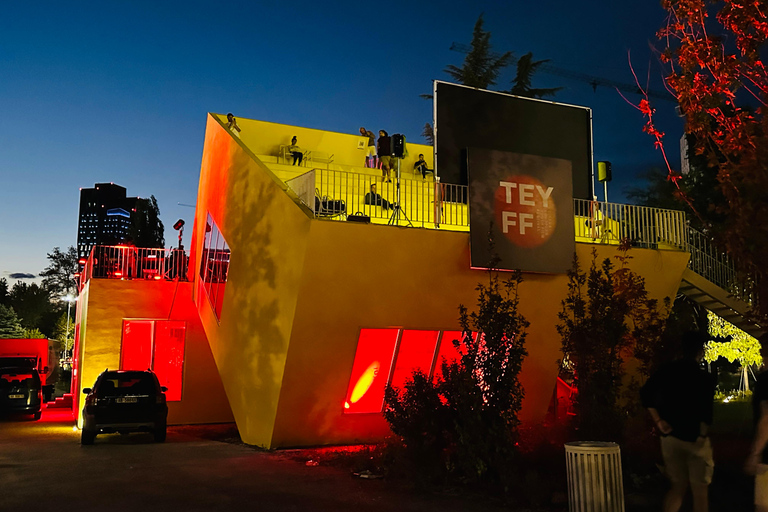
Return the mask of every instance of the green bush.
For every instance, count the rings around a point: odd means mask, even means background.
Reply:
[[[404,390],[388,389],[385,396],[385,416],[393,431],[402,440],[406,459],[422,472],[422,478],[434,480],[446,476],[468,482],[498,482],[508,489],[518,473],[516,469],[518,414],[525,394],[518,377],[527,352],[524,345],[528,323],[518,311],[518,288],[522,280],[521,272],[514,272],[503,283],[495,270],[489,270],[489,284],[477,286],[478,296],[477,311],[470,313],[463,305],[459,307],[463,339],[453,341],[460,354],[458,361],[441,361],[442,376],[435,384],[422,373],[416,371],[407,382]],[[472,332],[483,333],[473,339]]]

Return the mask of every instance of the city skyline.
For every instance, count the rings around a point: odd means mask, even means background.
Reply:
[[[661,93],[660,67],[649,47],[666,14],[656,3],[632,11],[604,0],[583,7],[550,0],[531,5],[503,6],[496,2],[428,2],[390,4],[404,14],[393,14],[391,23],[381,23],[376,11],[348,1],[325,7],[299,0],[290,7],[234,3],[219,7],[209,2],[132,2],[129,6],[87,2],[64,6],[50,1],[32,8],[20,5],[3,6],[0,40],[5,50],[0,65],[7,80],[0,82],[0,98],[7,107],[0,129],[4,157],[0,167],[0,236],[5,250],[0,253],[0,276],[15,282],[14,274],[36,275],[47,265],[46,254],[56,247],[76,246],[79,190],[99,182],[115,182],[141,197],[157,196],[168,245],[175,245],[171,225],[180,217],[191,223],[196,198],[206,112],[233,113],[240,117],[355,134],[359,126],[405,133],[411,141],[421,142],[420,131],[432,116],[432,104],[418,96],[430,92],[432,79],[448,80],[443,70],[447,64],[461,65],[465,54],[449,50],[453,42],[469,44],[477,16],[483,11],[494,51],[512,50],[517,58],[532,50],[535,59],[551,59],[552,66],[627,83],[633,80],[628,54],[642,82],[650,75],[653,89]],[[615,180],[609,187],[609,200],[623,200],[622,190],[642,170],[664,164],[650,137],[642,132],[643,117],[614,90],[541,72],[534,77],[534,87],[565,87],[552,100],[593,108],[594,160],[612,160]],[[682,122],[674,116],[674,102],[657,102],[659,127],[667,133],[667,148],[676,156]],[[493,89],[510,89],[515,68],[508,68]]]

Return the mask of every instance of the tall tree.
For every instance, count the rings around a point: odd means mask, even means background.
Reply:
[[[584,272],[575,253],[572,268],[568,272],[568,293],[559,316],[557,329],[562,339],[563,365],[573,372],[578,392],[575,400],[578,435],[584,439],[598,439],[615,440],[620,437],[626,417],[626,409],[621,402],[622,380],[625,373],[624,359],[628,355],[639,356],[644,365],[653,361],[651,352],[664,331],[664,320],[668,306],[660,308],[656,300],[649,298],[643,278],[632,272],[626,265],[629,256],[618,256],[621,266],[617,269],[607,257],[599,266],[594,251],[591,266]]]
[[[448,65],[444,71],[461,84],[476,88],[487,89],[495,84],[501,71],[511,63],[513,57],[512,52],[506,52],[499,57],[492,52],[490,41],[491,33],[483,29],[484,20],[482,13],[475,23],[470,51],[466,55],[462,66]]]
[[[421,135],[426,141],[428,145],[434,146],[434,130],[431,123],[427,122],[424,127]]]
[[[158,204],[154,194],[148,199],[138,199],[136,206],[136,211],[134,212],[132,225],[129,231],[130,236],[137,247],[152,248],[163,248],[165,243],[164,238],[164,226],[160,218],[160,213]]]
[[[24,331],[15,312],[14,312],[13,308],[0,305],[0,339],[17,338],[22,338],[24,335]]]
[[[9,296],[8,283],[5,278],[0,278],[0,305],[8,305],[9,301]]]
[[[10,303],[17,315],[22,326],[26,329],[39,329],[45,332],[51,333],[53,329],[53,325],[55,321],[54,309],[48,289],[39,286],[35,283],[29,284],[19,281],[12,287],[10,295]]]
[[[61,348],[68,351],[72,349],[74,345],[74,323],[71,318],[69,323],[66,312],[59,316],[56,322],[53,333],[53,338],[61,342]]]
[[[515,79],[513,81],[513,87],[509,92],[514,95],[532,98],[541,98],[555,95],[558,91],[562,90],[562,87],[550,88],[532,88],[532,79],[534,74],[541,65],[549,61],[548,59],[536,61],[533,60],[532,51],[521,57],[517,62],[517,71]]]
[[[768,4],[764,2],[740,2],[736,0],[663,0],[662,5],[669,13],[669,20],[658,34],[666,46],[661,59],[670,66],[666,79],[670,89],[676,96],[686,120],[686,132],[692,135],[695,153],[706,158],[707,165],[704,171],[719,190],[722,196],[711,198],[705,209],[723,216],[721,222],[710,222],[681,187],[681,195],[688,205],[745,272],[756,276],[759,314],[768,318],[768,277],[763,271],[763,260],[768,249],[768,210],[765,206],[765,197],[768,192],[768,119],[765,114],[768,103],[768,68],[759,55],[768,39]],[[663,134],[652,125],[653,110],[646,99],[641,102],[640,108],[650,119],[645,129],[659,141]],[[670,169],[670,177],[675,183],[681,178]]]
[[[54,247],[53,251],[46,255],[50,263],[40,274],[43,278],[42,285],[47,289],[52,297],[60,298],[69,295],[76,296],[78,292],[74,274],[78,272],[78,259],[77,250],[71,245],[66,251],[62,251],[59,247]]]

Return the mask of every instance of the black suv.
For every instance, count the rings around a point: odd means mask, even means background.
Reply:
[[[157,376],[151,370],[143,371],[124,371],[106,370],[98,376],[93,388],[84,388],[83,393],[87,395],[83,412],[84,423],[81,435],[81,445],[92,445],[97,434],[106,433],[152,432],[156,442],[163,442],[166,438],[166,425],[168,409],[164,392],[168,389],[160,386]]]
[[[36,369],[28,367],[0,367],[0,412],[7,413],[21,413],[32,414],[35,420],[39,420],[41,416],[42,401],[42,387],[40,377]]]

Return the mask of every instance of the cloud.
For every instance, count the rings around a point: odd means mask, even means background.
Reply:
[[[36,275],[27,273],[12,273],[8,276],[13,279],[33,279],[37,277]]]

